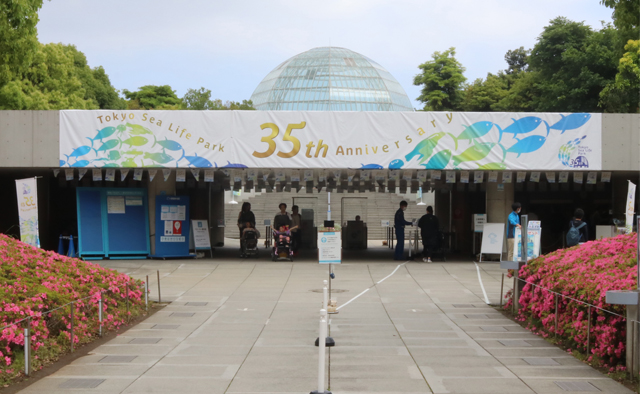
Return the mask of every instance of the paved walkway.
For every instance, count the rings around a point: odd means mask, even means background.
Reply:
[[[311,259],[294,263],[232,259],[212,260],[166,261],[104,261],[104,265],[140,278],[150,274],[152,296],[157,298],[155,272],[160,269],[163,301],[173,301],[166,308],[91,353],[28,387],[21,393],[189,393],[307,393],[317,388],[317,348],[313,346],[317,333],[322,294],[311,290],[321,289],[329,268],[313,263]],[[624,387],[524,329],[485,304],[475,264],[450,262],[427,264],[411,262],[401,266],[395,274],[372,288],[398,266],[390,262],[370,262],[362,260],[335,266],[334,295],[341,305],[367,288],[372,289],[331,317],[331,333],[337,344],[330,352],[330,388],[333,393],[549,393],[581,392],[632,393]],[[482,277],[489,299],[495,304],[499,299],[501,271],[496,263],[482,263]]]

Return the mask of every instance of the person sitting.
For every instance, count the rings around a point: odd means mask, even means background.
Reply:
[[[260,238],[260,233],[251,222],[246,222],[244,228],[242,232],[242,238],[243,240],[247,238],[247,234],[249,233],[253,233],[256,235],[255,238],[256,239]]]

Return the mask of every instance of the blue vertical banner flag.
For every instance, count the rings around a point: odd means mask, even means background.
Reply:
[[[21,241],[36,247],[40,247],[38,214],[37,185],[36,178],[28,178],[16,180],[16,185],[18,206],[20,227],[20,233]]]

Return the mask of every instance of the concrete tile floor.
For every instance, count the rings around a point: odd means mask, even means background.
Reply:
[[[328,277],[328,267],[316,264],[311,256],[292,263],[237,259],[227,248],[227,254],[212,260],[134,261],[102,261],[103,265],[142,279],[149,274],[151,298],[157,300],[156,269],[161,273],[162,301],[171,303],[149,319],[50,376],[30,385],[22,393],[200,393],[307,393],[317,388],[317,349],[313,344],[318,334],[318,316],[323,294],[311,291],[322,288],[322,281]],[[333,267],[337,277],[332,283],[333,296],[342,305],[366,289],[371,289],[330,318],[330,334],[338,344],[330,350],[330,388],[333,393],[565,393],[556,382],[587,382],[604,393],[632,393],[622,386],[525,330],[485,304],[475,265],[469,262],[407,263],[380,284],[399,264],[380,258],[389,252],[387,248],[347,257],[344,264]],[[497,263],[482,263],[481,269],[482,280],[490,302],[499,303],[501,272]],[[71,379],[105,379],[96,388],[68,389],[59,386]],[[136,356],[128,362],[100,362],[105,356]],[[157,343],[139,344],[129,342],[137,338],[157,338]],[[207,304],[198,306],[187,305],[188,301]]]

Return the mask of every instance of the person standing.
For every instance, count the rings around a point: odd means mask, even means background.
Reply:
[[[423,246],[423,261],[430,263],[432,262],[431,258],[432,252],[436,249],[438,244],[439,222],[438,218],[434,215],[432,206],[426,207],[427,214],[423,215],[418,222],[418,226],[421,231],[421,235]]]
[[[287,230],[291,225],[291,216],[286,212],[287,204],[285,203],[280,203],[279,206],[280,212],[275,215],[272,227],[273,231],[279,231],[281,226],[286,226]]]
[[[508,261],[513,261],[514,256],[515,234],[515,228],[521,228],[520,222],[520,218],[519,214],[521,210],[521,204],[515,201],[512,205],[512,212],[509,214],[507,224],[507,237]]]
[[[404,260],[404,225],[412,225],[412,223],[405,220],[404,217],[404,212],[408,205],[407,201],[400,201],[400,208],[396,211],[394,221],[395,232],[397,241],[396,248],[395,246],[394,260]]]
[[[297,255],[300,244],[301,238],[301,216],[299,213],[299,208],[297,205],[293,205],[292,208],[291,220],[292,224],[292,249],[295,255]]]
[[[242,238],[243,232],[244,227],[247,222],[251,223],[254,229],[256,225],[256,221],[254,213],[251,210],[251,204],[248,202],[244,202],[238,217],[237,223],[240,233],[240,238]]]
[[[569,230],[566,237],[567,239],[567,246],[569,247],[577,245],[589,241],[589,232],[587,223],[583,221],[585,213],[582,209],[579,208],[574,211],[574,217],[571,221]]]

